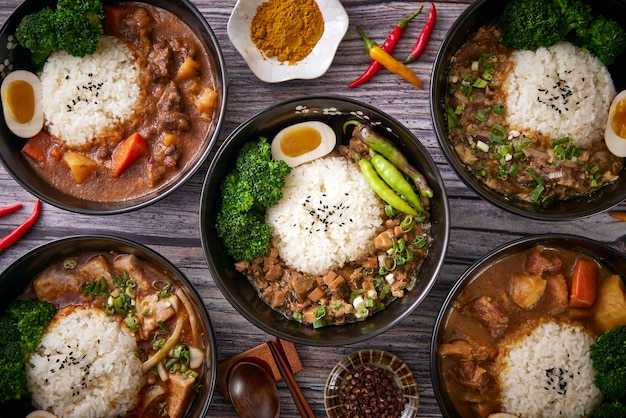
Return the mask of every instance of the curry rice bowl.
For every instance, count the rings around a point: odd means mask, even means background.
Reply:
[[[99,418],[120,416],[136,407],[139,399],[139,393],[143,385],[142,363],[136,354],[138,348],[134,335],[127,327],[100,309],[70,306],[60,309],[46,329],[35,351],[29,356],[26,368],[28,389],[36,406],[51,411],[60,418],[82,418],[86,417]]]
[[[123,42],[112,36],[101,36],[96,53],[81,58],[72,56],[64,51],[55,52],[48,59],[40,76],[42,85],[43,109],[46,126],[51,134],[61,139],[68,147],[78,147],[89,144],[100,135],[106,134],[105,128],[118,125],[131,117],[140,102],[141,92],[139,85],[140,71],[137,66],[133,53]]]
[[[594,142],[602,139],[610,105],[616,92],[609,70],[594,56],[568,42],[562,41],[548,48],[542,47],[535,51],[514,51],[510,57],[514,64],[508,76],[505,87],[508,128],[524,133],[537,132],[551,139],[570,138],[575,146],[586,149]]]
[[[350,162],[341,156],[328,156],[296,167],[286,176],[283,197],[277,205],[268,209],[266,215],[266,222],[272,225],[272,242],[287,265],[304,273],[315,274],[323,274],[332,268],[340,268],[346,263],[373,251],[373,239],[383,223],[383,205],[368,185],[359,170]]]
[[[571,418],[589,416],[602,400],[602,395],[593,382],[595,373],[590,356],[589,348],[594,341],[593,337],[586,332],[582,326],[547,322],[538,326],[528,334],[510,344],[500,354],[501,370],[499,377],[503,410],[522,418],[531,417],[554,417],[559,416]]]

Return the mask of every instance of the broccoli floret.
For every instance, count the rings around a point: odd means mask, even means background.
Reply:
[[[562,39],[563,28],[566,24],[566,20],[559,6],[551,0],[514,0],[505,7],[498,21],[502,39],[502,44],[520,50],[535,50],[541,46],[548,47]]]
[[[227,207],[222,207],[219,212],[216,221],[216,226],[218,235],[223,241],[230,255],[237,261],[249,261],[266,254],[271,236],[271,226],[265,223],[264,217],[259,213],[254,211],[244,212],[239,212],[235,210],[231,210]]]
[[[611,19],[606,18],[602,16],[598,16],[593,19],[587,32],[585,37],[577,38],[574,43],[598,57],[604,65],[611,65],[617,57],[623,53],[626,49],[626,33],[619,23]]]
[[[290,167],[282,160],[273,160],[271,154],[271,145],[267,142],[266,138],[262,138],[256,143],[248,143],[241,148],[236,164],[236,168],[240,174],[242,180],[248,182],[251,188],[251,192],[255,199],[255,202],[264,208],[271,207],[277,204],[282,197],[282,188],[284,185],[284,178],[290,171]]]
[[[255,199],[252,193],[252,186],[247,181],[242,179],[238,171],[233,171],[227,175],[223,182],[221,187],[222,195],[222,204],[227,207],[231,207],[235,209],[239,212],[245,212],[251,210],[255,203]]]
[[[0,347],[2,347],[5,342],[12,341],[20,341],[20,335],[16,324],[8,315],[4,315],[0,317]]]
[[[622,417],[626,416],[626,387],[623,382],[626,382],[626,326],[620,326],[607,331],[598,338],[590,347],[590,355],[593,365],[596,370],[596,374],[594,378],[594,383],[605,397],[605,401],[593,414],[594,417]]]
[[[59,0],[57,3],[57,10],[71,10],[88,17],[93,23],[99,23],[104,17],[104,12],[103,5],[101,0]]]
[[[11,303],[7,311],[7,315],[16,322],[22,344],[27,353],[34,351],[46,325],[50,322],[57,309],[49,302],[34,300],[16,300]]]
[[[618,402],[613,402],[611,403],[604,403],[595,409],[592,415],[593,418],[622,418],[626,417],[626,405]]]
[[[591,23],[593,19],[592,11],[591,7],[580,0],[554,0],[560,8],[562,13],[565,17],[565,25],[562,32],[564,36],[566,36],[571,33],[575,36],[580,37],[586,37]]]
[[[617,368],[609,371],[599,372],[594,376],[594,383],[599,390],[608,398],[618,400],[622,399],[626,400],[626,367],[622,366],[621,368]]]
[[[69,54],[80,57],[94,53],[97,49],[99,37],[103,34],[102,20],[104,16],[104,10],[101,0],[60,0],[55,11],[48,7],[23,18],[16,30],[16,37],[19,43],[30,50],[32,54],[31,60],[37,68],[41,68],[50,54],[58,50],[66,50]]]
[[[626,326],[620,326],[607,331],[598,338],[590,347],[590,355],[594,368],[600,373],[605,373],[620,368],[626,370]]]
[[[51,8],[47,7],[38,12],[25,16],[16,29],[15,37],[21,45],[30,50],[32,54],[31,59],[34,65],[38,68],[42,66],[50,54],[58,50],[58,45],[54,21],[54,12]]]
[[[26,382],[26,376],[24,364],[25,356],[22,344],[18,341],[6,341],[0,348],[0,403],[4,402],[11,399],[19,399],[27,393]]]
[[[103,28],[99,21],[95,23],[86,15],[78,13],[76,11],[64,9],[58,9],[55,14],[55,27],[57,31],[57,39],[59,48],[65,50],[71,55],[81,57],[92,54],[97,50],[99,38],[103,33]]]
[[[0,368],[0,403],[13,399],[19,399],[27,394],[25,366],[26,358],[36,347],[45,327],[52,318],[56,310],[53,305],[47,302],[32,300],[17,300],[10,304],[4,315],[0,317]]]
[[[230,255],[237,261],[250,261],[265,254],[268,248],[271,226],[265,223],[264,216],[266,208],[276,205],[282,197],[282,189],[285,183],[285,177],[290,171],[290,167],[283,161],[272,160],[270,143],[262,136],[258,141],[245,144],[239,151],[234,170],[227,175],[221,186],[221,202],[216,221],[216,228],[218,235],[223,241]]]

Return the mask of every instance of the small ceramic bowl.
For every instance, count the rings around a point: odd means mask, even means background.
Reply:
[[[329,418],[340,417],[346,415],[340,396],[347,378],[361,366],[374,366],[392,372],[396,386],[402,390],[403,397],[407,400],[400,418],[409,418],[417,416],[419,397],[418,387],[414,376],[408,366],[398,357],[386,351],[370,349],[355,352],[345,357],[332,369],[326,383],[324,398],[326,411]]]
[[[254,74],[261,80],[268,83],[275,83],[295,79],[313,79],[321,76],[327,71],[333,60],[338,47],[348,29],[349,19],[345,10],[339,0],[319,0],[317,3],[324,19],[324,32],[310,54],[302,60],[294,64],[279,61],[274,57],[267,57],[256,47],[251,38],[250,33],[251,24],[258,7],[267,0],[238,0],[228,22],[227,31],[229,38]]]

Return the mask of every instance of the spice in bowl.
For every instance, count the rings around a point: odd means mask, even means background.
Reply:
[[[375,417],[395,417],[412,418],[416,417],[419,403],[419,395],[418,386],[413,374],[407,365],[398,357],[393,354],[382,350],[368,349],[354,352],[346,356],[335,365],[328,378],[325,389],[325,407],[328,418],[356,417],[360,416]]]
[[[259,5],[255,15],[252,20],[250,35],[251,39],[257,48],[267,57],[274,57],[281,62],[286,62],[290,65],[294,65],[308,56],[320,39],[324,31],[324,18],[315,0],[270,0]]]
[[[390,371],[374,365],[361,365],[352,373],[346,376],[343,386],[340,392],[339,400],[345,410],[345,417],[352,417],[366,416],[375,417],[382,416],[389,417],[400,417],[408,400],[404,397],[402,388],[396,385],[394,378],[394,374]]]

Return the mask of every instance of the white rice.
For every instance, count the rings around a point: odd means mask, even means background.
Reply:
[[[545,417],[583,417],[588,415],[602,402],[602,395],[593,382],[595,371],[590,358],[589,347],[595,341],[582,326],[559,324],[550,322],[539,325],[531,333],[502,351],[498,360],[502,362],[502,369],[499,376],[501,387],[501,399],[504,411],[523,418],[530,417],[536,418]]]
[[[615,93],[615,88],[608,69],[593,55],[567,42],[563,41],[548,48],[542,47],[535,51],[514,51],[511,58],[515,65],[505,85],[507,118],[510,128],[524,133],[537,132],[552,139],[570,137],[574,145],[580,148],[588,148],[593,143],[602,139],[610,105]]]
[[[266,211],[266,222],[272,225],[272,243],[278,250],[281,258],[291,267],[305,273],[322,274],[333,268],[340,268],[347,262],[355,260],[360,256],[373,251],[373,239],[382,224],[384,207],[381,201],[370,188],[357,168],[342,157],[331,155],[294,168],[287,177],[281,201],[275,206]]]
[[[140,88],[138,82],[140,74],[131,51],[122,41],[110,36],[102,36],[96,53],[81,58],[72,56],[64,51],[53,53],[45,63],[41,77],[45,124],[51,134],[61,139],[70,147],[79,147],[92,143],[94,138],[105,133],[104,129],[113,127],[130,118],[140,102]]]
[[[35,352],[30,355],[26,367],[28,388],[34,403],[37,407],[51,411],[60,418],[84,418],[117,417],[135,408],[139,400],[138,396],[143,383],[142,365],[140,359],[136,356],[137,348],[135,337],[127,327],[97,308],[67,307],[59,310],[47,328]]]

